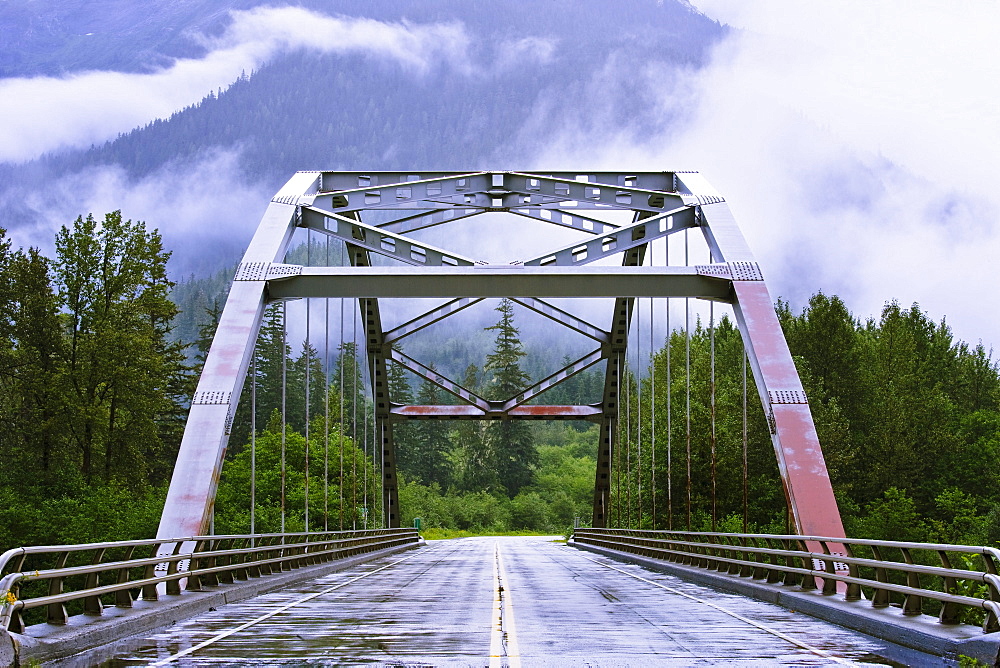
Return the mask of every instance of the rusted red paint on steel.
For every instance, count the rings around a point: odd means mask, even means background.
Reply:
[[[807,535],[841,537],[845,535],[840,515],[817,434],[808,404],[772,404],[776,430],[775,448],[798,532]],[[733,285],[739,310],[752,346],[763,385],[762,397],[766,397],[766,390],[802,390],[801,383],[779,323],[768,291],[763,281],[734,281]]]
[[[481,416],[483,411],[473,406],[447,406],[425,405],[406,405],[392,408],[390,412],[394,415],[417,418],[422,417],[452,417]]]
[[[590,406],[568,405],[530,405],[515,407],[505,414],[510,417],[524,419],[587,419],[601,414],[600,409]],[[471,406],[408,405],[395,407],[390,412],[396,416],[416,419],[436,417],[457,419],[462,418],[488,419],[498,417],[494,414],[486,415],[478,408]]]
[[[217,447],[198,447],[192,442],[182,443],[183,457],[178,457],[168,493],[171,503],[165,505],[157,537],[164,538],[199,535],[206,532],[213,499],[221,467],[221,450]],[[218,442],[225,438],[224,427],[228,405],[194,405],[189,416],[186,431],[202,435],[205,439]]]
[[[509,415],[519,417],[575,417],[584,418],[600,414],[600,409],[588,406],[565,405],[561,406],[542,406],[530,405],[528,406],[519,406],[510,410]]]

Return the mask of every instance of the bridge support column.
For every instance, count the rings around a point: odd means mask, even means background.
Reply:
[[[385,528],[399,528],[401,519],[399,507],[397,473],[393,435],[393,424],[389,420],[379,419],[377,429],[381,439],[381,446],[382,464],[381,469],[383,509],[383,520]]]

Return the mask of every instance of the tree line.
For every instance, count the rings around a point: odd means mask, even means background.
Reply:
[[[806,391],[848,535],[873,538],[990,544],[1000,540],[1000,375],[990,350],[955,340],[945,321],[936,323],[915,304],[908,308],[888,302],[877,319],[857,320],[838,297],[817,293],[798,314],[780,300],[776,309]],[[616,462],[623,481],[613,480],[612,518],[623,525],[655,528],[742,530],[744,523],[752,530],[785,531],[788,526],[783,495],[765,418],[751,376],[747,381],[748,405],[746,470],[743,464],[743,347],[738,331],[727,317],[711,330],[699,321],[688,336],[679,330],[671,333],[639,380],[627,378]],[[688,453],[687,388],[690,384],[690,457]],[[744,511],[744,469],[747,475],[747,503]],[[690,377],[685,370],[686,355],[691,354]],[[714,382],[711,361],[714,338]],[[668,470],[667,443],[672,451]]]
[[[59,229],[51,259],[34,249],[17,249],[0,233],[0,491],[0,546],[146,537],[154,533],[190,400],[220,309],[219,297],[177,289],[167,275],[168,253],[156,231],[113,212],[99,219],[87,215]],[[945,321],[935,322],[916,305],[906,308],[890,301],[876,319],[860,320],[836,297],[819,293],[799,313],[779,301],[778,315],[802,378],[849,536],[993,544],[1000,539],[1000,499],[997,456],[1000,445],[1000,374],[990,351],[955,340]],[[727,317],[710,327],[698,321],[689,332],[671,331],[645,365],[624,371],[609,519],[622,527],[789,531],[785,501],[767,426],[750,374],[744,379],[744,355],[739,332]],[[216,530],[242,532],[251,529],[250,478],[254,478],[254,528],[259,531],[305,528],[318,529],[376,525],[381,521],[374,428],[361,351],[350,341],[322,354],[308,342],[290,342],[281,303],[268,308],[235,420],[217,503]],[[422,516],[428,525],[488,531],[517,530],[557,531],[590,517],[597,435],[594,424],[432,420],[395,423],[403,522]],[[521,339],[512,302],[502,300],[487,331],[494,343],[482,366],[469,365],[459,381],[488,400],[508,399],[532,382],[522,363],[533,344]],[[458,402],[440,388],[391,363],[389,382],[395,401],[419,405]],[[599,401],[603,371],[581,373],[537,397],[536,403],[585,404]],[[208,312],[203,324],[177,340],[178,294],[194,295]],[[749,410],[743,426],[744,381]]]

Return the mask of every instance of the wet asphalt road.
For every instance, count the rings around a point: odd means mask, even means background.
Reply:
[[[722,593],[538,537],[503,537],[435,541],[417,550],[401,553],[208,613],[149,637],[138,649],[120,655],[106,666],[156,665],[189,666],[211,665],[564,666],[819,665],[873,661],[881,646],[869,638],[772,605]]]

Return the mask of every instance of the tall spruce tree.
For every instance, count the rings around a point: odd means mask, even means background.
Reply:
[[[461,465],[459,479],[461,488],[466,491],[494,491],[501,488],[496,461],[484,436],[485,422],[476,420],[458,421],[457,433]],[[471,364],[466,369],[462,383],[464,387],[474,392],[481,392],[481,374],[477,365]]]
[[[331,396],[330,417],[331,421],[342,421],[344,434],[353,437],[356,433],[359,441],[363,438],[364,424],[367,420],[368,404],[366,400],[364,382],[357,354],[357,344],[353,342],[344,342],[340,347],[340,352],[331,374]],[[369,424],[370,431],[374,428]]]
[[[438,420],[420,420],[413,425],[413,458],[412,468],[415,480],[427,485],[436,483],[446,490],[450,483],[450,466],[447,456],[450,446],[446,423]],[[423,381],[418,390],[416,399],[417,405],[439,405],[444,403],[444,392],[431,382]],[[433,364],[430,369],[435,370]]]
[[[284,312],[281,304],[273,304],[266,310],[255,350],[256,360],[256,423],[258,431],[264,429],[275,410],[280,413],[282,405],[282,384],[287,376],[291,349],[286,340],[284,329]],[[245,390],[240,403],[249,403],[249,395]],[[250,387],[248,382],[244,387]]]
[[[538,456],[531,427],[522,421],[512,420],[501,420],[488,423],[485,438],[500,483],[511,497],[516,496],[521,489],[533,482],[534,470],[538,464]],[[488,392],[490,400],[506,400],[520,392],[530,381],[530,377],[521,369],[520,360],[526,355],[513,322],[514,309],[512,300],[502,299],[497,308],[500,318],[497,324],[485,329],[496,332],[495,346],[493,351],[487,358],[485,369],[492,373]]]

